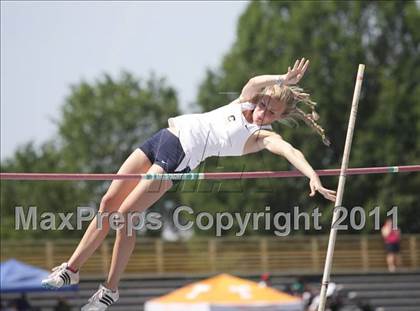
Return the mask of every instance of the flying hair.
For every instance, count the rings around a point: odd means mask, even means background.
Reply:
[[[326,135],[324,128],[317,123],[319,119],[319,115],[316,111],[316,107],[317,103],[310,98],[310,94],[305,93],[303,89],[297,86],[274,85],[265,88],[262,92],[256,95],[251,101],[252,103],[257,104],[261,100],[263,96],[268,96],[285,106],[281,122],[286,123],[291,122],[297,124],[299,119],[305,122],[305,124],[311,128],[320,135],[324,144],[330,146],[330,141]],[[310,113],[307,113],[298,106],[302,106],[310,109]]]

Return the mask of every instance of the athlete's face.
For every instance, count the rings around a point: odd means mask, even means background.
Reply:
[[[260,100],[255,109],[253,113],[253,124],[263,125],[270,124],[277,120],[281,119],[283,113],[285,109],[284,105],[283,105],[268,95],[264,95]]]

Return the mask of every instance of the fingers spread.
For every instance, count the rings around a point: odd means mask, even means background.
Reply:
[[[305,60],[305,58],[302,58],[299,63],[298,69],[301,70],[302,70]]]
[[[335,202],[336,198],[336,196],[331,194],[329,194],[328,197],[328,199],[334,202]]]
[[[302,76],[304,74],[309,65],[309,60],[307,60],[304,65],[302,69]]]
[[[296,60],[294,66],[293,65],[293,70],[296,70],[298,68],[299,64],[299,60]]]
[[[324,191],[329,194],[336,194],[336,191],[324,188],[323,187],[323,191]]]
[[[318,190],[324,197],[325,198],[331,201],[335,202],[336,198],[335,193],[336,192],[328,189],[322,188]]]
[[[327,200],[335,201],[335,197],[334,196],[327,193],[323,193],[324,198],[329,199]]]

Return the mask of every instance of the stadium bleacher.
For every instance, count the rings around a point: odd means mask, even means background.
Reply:
[[[340,286],[340,295],[353,298],[346,302],[360,300],[367,301],[376,311],[409,311],[420,310],[420,272],[401,272],[393,274],[385,273],[334,274],[330,280]],[[194,276],[184,276],[125,278],[120,285],[120,299],[116,305],[111,307],[109,311],[143,311],[145,301],[163,295],[188,284],[209,277],[209,275],[198,275]],[[70,304],[73,310],[79,310],[95,290],[101,280],[97,278],[86,278],[81,281],[78,291],[62,292],[53,291],[47,292],[31,293],[27,296],[31,305],[43,311],[53,311],[58,300],[61,296]],[[308,284],[315,289],[319,288],[321,275],[317,274],[299,276],[295,275],[273,274],[271,278],[272,286],[280,290],[286,290],[299,277],[303,277]],[[2,302],[19,297],[19,294],[1,294]],[[238,275],[251,280],[258,281],[260,275]]]

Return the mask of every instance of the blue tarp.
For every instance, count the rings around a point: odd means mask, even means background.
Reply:
[[[39,268],[34,266],[29,265],[11,258],[10,260],[0,263],[0,288],[1,292],[21,292],[38,291],[42,291],[46,290],[41,285],[41,280],[45,278],[49,273],[48,271]],[[78,288],[77,286],[63,287],[62,290],[75,290]]]

